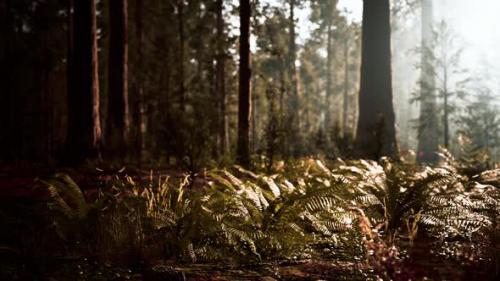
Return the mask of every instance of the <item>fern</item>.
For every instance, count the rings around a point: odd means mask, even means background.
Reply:
[[[50,178],[39,180],[44,184],[45,184],[49,192],[53,204],[51,206],[69,219],[82,219],[87,215],[91,207],[86,201],[83,193],[78,186],[68,175],[59,173]]]
[[[58,175],[45,181],[50,192],[53,209],[67,220],[81,224],[95,210],[121,210],[121,216],[141,223],[142,230],[157,237],[161,237],[165,256],[192,262],[223,260],[248,262],[276,259],[288,259],[321,255],[324,248],[335,248],[337,253],[351,253],[352,257],[360,255],[361,250],[367,258],[369,251],[377,251],[401,238],[413,241],[419,232],[424,231],[441,239],[469,238],[477,234],[491,233],[500,214],[500,198],[498,190],[492,186],[478,183],[458,174],[456,169],[448,165],[433,168],[412,166],[383,159],[378,163],[373,161],[339,161],[330,164],[314,159],[305,159],[293,163],[276,173],[268,174],[249,171],[237,166],[233,169],[211,170],[206,173],[207,185],[195,190],[189,189],[191,179],[187,176],[176,179],[167,177],[150,178],[148,182],[134,181],[131,177],[118,178],[110,189],[117,193],[109,197],[105,196],[97,202],[88,203],[80,190],[68,176]],[[110,232],[118,238],[123,236],[119,230],[124,220],[105,220],[112,226]],[[144,203],[144,221],[137,219],[139,208],[135,201]],[[119,194],[128,194],[121,206],[117,200]]]

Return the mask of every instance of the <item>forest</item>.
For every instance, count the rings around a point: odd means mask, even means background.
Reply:
[[[500,280],[500,54],[500,35],[495,28],[495,0],[381,0],[0,0],[0,276],[0,280],[148,280],[249,280]]]

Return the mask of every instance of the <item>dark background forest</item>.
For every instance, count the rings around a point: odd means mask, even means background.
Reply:
[[[392,10],[380,10],[380,4],[365,8],[364,21],[375,21],[362,30],[361,25],[348,19],[346,12],[337,7],[336,1],[284,1],[280,6],[258,1],[251,2],[245,10],[230,1],[97,1],[82,4],[78,1],[7,1],[2,1],[1,61],[2,71],[2,159],[6,164],[20,161],[44,163],[54,166],[79,164],[89,161],[152,166],[172,165],[187,168],[227,164],[237,161],[248,164],[251,155],[277,160],[285,160],[310,155],[322,155],[328,158],[357,157],[376,159],[383,155],[410,154],[412,148],[420,160],[431,163],[437,161],[438,144],[447,148],[459,156],[480,151],[496,159],[498,140],[498,123],[495,104],[488,103],[494,93],[474,78],[457,72],[465,68],[460,61],[461,46],[450,46],[450,53],[443,56],[438,50],[455,36],[444,23],[433,21],[432,6],[421,8],[419,1],[400,1],[393,4]],[[399,89],[402,83],[392,82],[391,66],[390,33],[408,14],[422,18],[422,41],[415,43],[413,57],[422,57],[418,66],[423,74],[406,94]],[[305,42],[298,43],[297,10],[310,8],[309,21],[314,24],[313,32]],[[374,14],[384,14],[387,22],[370,18],[370,8]],[[410,107],[416,107],[420,114],[411,113]],[[444,74],[449,81],[441,81]]]

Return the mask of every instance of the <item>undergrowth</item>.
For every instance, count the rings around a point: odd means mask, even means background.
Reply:
[[[380,275],[391,275],[402,259],[401,245],[412,245],[420,236],[445,241],[471,241],[476,237],[492,239],[493,243],[499,237],[500,193],[499,188],[480,180],[494,171],[488,171],[474,177],[462,176],[449,160],[439,167],[423,167],[383,159],[378,162],[361,160],[326,163],[316,159],[304,159],[276,169],[271,173],[249,171],[237,166],[229,169],[217,169],[206,171],[201,175],[198,184],[193,184],[191,174],[184,177],[152,176],[147,181],[126,176],[116,176],[106,189],[87,197],[67,175],[59,174],[44,181],[50,192],[53,224],[61,238],[101,257],[110,258],[116,252],[148,258],[155,256],[189,262],[227,261],[240,263],[317,258],[330,259],[339,257],[356,261],[364,261]],[[494,253],[489,259],[499,259]]]

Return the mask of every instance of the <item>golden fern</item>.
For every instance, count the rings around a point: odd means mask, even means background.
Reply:
[[[333,247],[338,252],[361,251],[366,243],[372,243],[381,237],[376,231],[386,226],[388,240],[397,237],[396,233],[406,232],[407,236],[412,242],[418,231],[427,231],[442,238],[459,236],[466,237],[485,231],[489,231],[500,214],[499,191],[492,187],[469,182],[450,167],[420,168],[383,159],[379,163],[372,161],[339,161],[331,165],[315,159],[306,159],[293,163],[276,173],[268,174],[249,171],[237,166],[233,169],[207,171],[207,185],[194,191],[187,188],[192,180],[188,176],[178,179],[166,177],[152,178],[147,182],[136,182],[130,178],[120,179],[114,185],[118,190],[129,189],[131,194],[145,204],[145,214],[148,219],[148,230],[163,237],[166,255],[189,261],[229,260],[242,261],[253,261],[321,255],[321,249]],[[52,179],[44,180],[49,189],[54,207],[67,218],[74,220],[84,217],[95,205],[86,203],[83,194],[70,178],[63,175],[58,175]],[[465,193],[465,187],[474,187]]]

